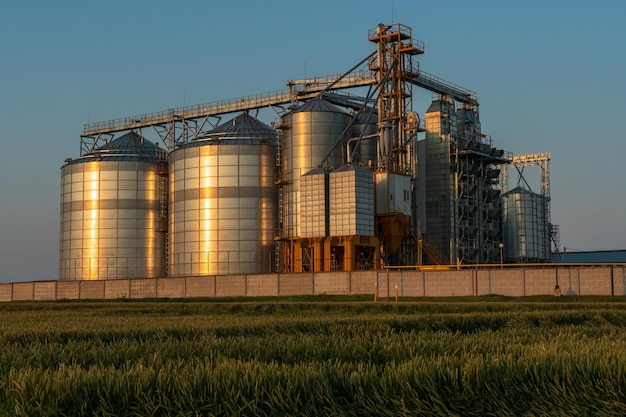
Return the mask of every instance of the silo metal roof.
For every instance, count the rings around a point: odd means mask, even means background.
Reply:
[[[167,155],[165,149],[159,147],[154,143],[145,139],[136,133],[131,131],[101,146],[95,150],[86,154],[79,158],[65,161],[69,164],[97,161],[131,161],[154,162],[167,162]]]
[[[524,194],[532,196],[540,196],[540,194],[539,194],[518,186],[518,187],[515,188],[503,194],[502,193],[502,197],[506,197],[510,195],[519,194]]]
[[[254,145],[261,144],[276,145],[276,133],[273,128],[245,113],[243,113],[238,116],[218,126],[201,137],[181,146],[184,147],[189,147],[222,144],[250,144]]]
[[[441,112],[443,103],[440,101],[437,100],[432,102],[431,103],[429,107],[426,112],[426,113],[437,112]]]
[[[292,113],[303,112],[324,112],[345,113],[337,107],[329,102],[321,98],[316,97],[306,102],[292,111]]]

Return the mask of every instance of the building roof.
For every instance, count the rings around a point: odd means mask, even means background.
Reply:
[[[552,254],[552,261],[558,263],[626,263],[626,249],[622,250],[613,250],[591,251],[582,251],[568,252],[566,251]]]

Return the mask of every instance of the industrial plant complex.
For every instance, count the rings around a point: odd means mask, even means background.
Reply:
[[[71,281],[251,274],[376,270],[387,267],[422,267],[428,265],[485,265],[507,263],[550,262],[553,246],[558,249],[558,230],[550,220],[549,152],[512,155],[500,148],[482,130],[476,93],[422,71],[417,58],[425,51],[423,43],[414,39],[411,28],[400,24],[380,25],[367,32],[374,51],[344,74],[288,81],[285,90],[86,125],[80,137],[80,156],[67,159],[61,169],[61,213],[59,281]],[[524,180],[509,188],[508,172],[514,170],[522,180],[524,167],[538,166],[542,179],[537,193]],[[417,88],[432,96],[432,102],[422,115],[412,105]],[[262,110],[273,115],[273,120],[259,120]]]

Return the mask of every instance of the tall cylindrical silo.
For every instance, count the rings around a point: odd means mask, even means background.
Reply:
[[[274,238],[277,231],[277,190],[274,183],[276,170],[276,131],[247,114],[241,114],[198,139],[184,145],[170,154],[170,191],[169,276],[224,275],[228,274],[273,272],[274,267]]]
[[[544,197],[522,188],[518,187],[502,195],[501,199],[502,203],[503,227],[503,247],[505,259],[510,262],[545,261],[549,259],[549,244],[546,250],[546,241],[550,239],[546,227],[544,207]]]
[[[167,166],[165,150],[146,140],[134,132],[130,132],[77,159],[68,159],[61,169],[61,212],[59,280],[94,280],[128,278],[149,278],[165,276],[166,253],[165,246],[165,236],[167,224]]]
[[[281,142],[281,180],[283,188],[282,238],[296,238],[301,236],[300,222],[307,220],[300,217],[300,177],[314,168],[318,168],[324,161],[324,167],[337,167],[341,166],[345,131],[350,121],[350,116],[330,103],[320,98],[316,98],[305,103],[286,115],[282,121],[283,134]]]

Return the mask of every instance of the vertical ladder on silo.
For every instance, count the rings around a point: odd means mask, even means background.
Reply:
[[[281,152],[281,136],[282,135],[278,134],[276,136],[277,139],[276,144],[276,166],[279,167],[281,166],[282,155]]]
[[[165,258],[164,267],[164,272],[165,276],[169,276],[169,234],[167,231],[165,234],[165,242],[164,247],[165,255],[164,260]]]
[[[158,178],[159,206],[159,213],[158,228],[159,232],[164,232],[164,273],[167,277],[169,270],[169,244],[168,221],[168,199],[169,179],[166,172],[159,172]]]
[[[279,185],[278,192],[278,218],[279,228],[276,234],[275,239],[275,272],[280,272],[281,266],[281,245],[280,236],[282,228],[283,222],[283,187]]]
[[[168,204],[168,176],[163,174],[159,174],[159,224],[159,231],[167,231]]]
[[[281,272],[281,245],[280,236],[282,232],[283,218],[283,190],[282,181],[279,180],[282,176],[281,167],[282,156],[281,149],[281,131],[277,129],[276,142],[276,165],[278,168],[278,176],[280,185],[278,185],[278,229],[275,236],[275,272],[277,273]]]

